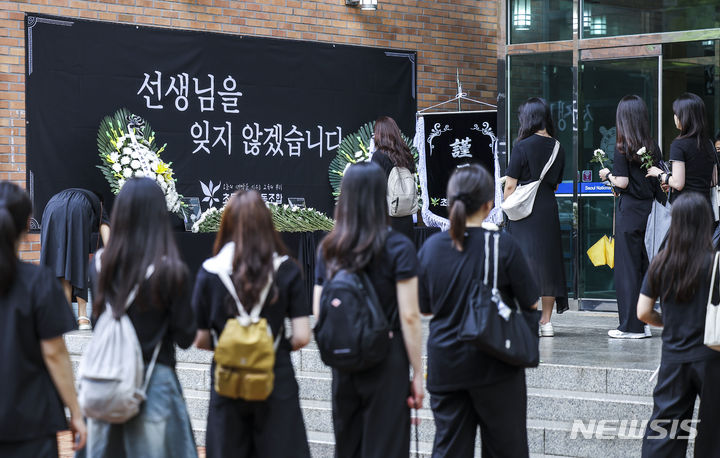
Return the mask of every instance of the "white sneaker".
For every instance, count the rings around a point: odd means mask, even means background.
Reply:
[[[652,334],[650,326],[646,324],[644,327],[644,333],[646,337],[652,337]]]
[[[553,337],[554,335],[554,330],[553,326],[551,322],[547,322],[549,323],[541,324],[539,326],[539,336],[542,337]]]
[[[612,338],[621,339],[640,339],[650,337],[646,332],[639,333],[635,333],[625,332],[615,329],[608,331],[608,336]]]

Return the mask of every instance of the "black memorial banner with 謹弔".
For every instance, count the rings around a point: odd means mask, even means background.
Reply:
[[[393,116],[405,134],[412,137],[416,107],[416,52],[135,26],[28,14],[26,18],[27,52],[26,102],[27,106],[27,153],[28,187],[32,194],[38,220],[50,196],[65,188],[80,187],[99,191],[110,199],[110,189],[99,169],[96,136],[101,120],[123,107],[146,120],[155,129],[157,145],[168,144],[161,157],[172,165],[180,194],[200,197],[203,208],[220,205],[237,189],[257,189],[267,201],[287,203],[289,197],[304,197],[307,205],[331,215],[334,202],[326,173],[342,137],[381,115]]]
[[[427,182],[427,193],[429,200],[429,210],[434,214],[444,218],[448,217],[447,185],[451,175],[457,168],[472,163],[478,163],[486,167],[490,173],[494,175],[494,144],[496,139],[497,111],[481,111],[479,112],[468,112],[424,114],[425,142],[424,146]]]

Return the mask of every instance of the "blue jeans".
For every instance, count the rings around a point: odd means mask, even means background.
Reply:
[[[157,364],[152,374],[147,393],[147,398],[141,407],[139,414],[124,424],[112,424],[92,419],[87,420],[88,438],[84,454],[89,458],[101,457],[105,458],[144,457],[163,458],[197,458],[197,452],[189,417],[182,395],[181,388],[174,369],[165,365]]]

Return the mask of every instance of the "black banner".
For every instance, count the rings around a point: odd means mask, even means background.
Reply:
[[[424,115],[426,172],[427,176],[427,194],[429,198],[429,210],[433,213],[444,218],[448,217],[446,190],[450,176],[456,168],[471,163],[479,163],[487,168],[494,175],[494,164],[493,145],[497,130],[497,112],[493,111],[478,112],[434,114]]]
[[[77,186],[100,191],[110,200],[110,190],[100,171],[96,142],[97,129],[102,118],[123,107],[144,118],[155,129],[158,145],[168,144],[161,158],[172,163],[180,194],[200,197],[204,209],[209,205],[219,206],[237,188],[257,189],[267,201],[287,203],[288,197],[304,197],[307,205],[332,215],[333,201],[327,170],[342,138],[382,114],[394,117],[405,134],[413,137],[415,106],[415,52],[143,27],[45,16],[26,16],[27,49],[27,148],[28,180],[38,220],[49,197],[63,189]]]

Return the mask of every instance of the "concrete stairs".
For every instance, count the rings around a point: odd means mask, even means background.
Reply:
[[[544,361],[538,368],[527,371],[528,400],[528,439],[531,456],[625,457],[638,456],[644,427],[636,427],[637,438],[621,439],[586,438],[581,434],[571,435],[574,420],[608,420],[615,421],[648,420],[652,410],[652,391],[654,383],[649,380],[653,370],[648,368],[603,367],[605,362],[600,355],[596,364],[557,364]],[[316,346],[312,344],[291,356],[300,388],[301,403],[313,457],[332,457],[334,448],[330,396],[331,372],[321,361]],[[210,369],[211,353],[195,349],[177,351],[177,373],[181,383],[198,445],[205,444],[205,421],[207,414],[210,384]],[[419,428],[420,448],[421,455],[430,456],[434,434],[434,424],[431,409],[426,408],[419,411],[422,421]],[[77,332],[67,334],[66,340],[75,368],[85,345],[90,340],[90,332]],[[557,336],[553,345],[563,341]],[[478,439],[476,456],[480,456]],[[425,407],[429,406],[429,395]]]

